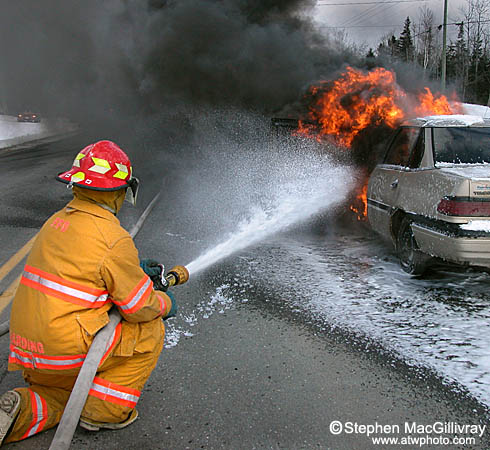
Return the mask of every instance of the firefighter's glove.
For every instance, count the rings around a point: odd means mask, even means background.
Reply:
[[[173,295],[171,291],[166,291],[167,295],[170,297],[172,304],[171,310],[169,312],[163,319],[164,320],[169,319],[167,318],[175,317],[178,311],[178,309],[177,304]]]
[[[150,278],[161,275],[162,270],[159,262],[152,259],[144,259],[140,261],[140,266],[143,270]]]
[[[145,259],[140,261],[140,266],[147,275],[149,276],[153,283],[154,289],[166,292],[168,287],[168,283],[164,276],[164,266],[157,261],[150,259]]]

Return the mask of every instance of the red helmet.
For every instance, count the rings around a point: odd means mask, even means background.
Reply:
[[[97,142],[86,147],[77,155],[73,163],[71,170],[58,174],[57,179],[62,182],[79,186],[85,188],[97,190],[106,190],[111,191],[129,187],[132,176],[132,169],[130,161],[128,157],[121,148],[111,141],[106,140]]]
[[[127,191],[127,199],[135,205],[139,182],[138,179],[132,176],[132,169],[130,161],[128,157],[123,150],[112,141],[104,140],[90,145],[86,147],[76,156],[71,170],[58,174],[57,180],[70,185],[76,185],[88,189],[106,191],[113,191],[129,187]]]

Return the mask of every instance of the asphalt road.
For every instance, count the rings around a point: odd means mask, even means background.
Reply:
[[[426,437],[426,433],[404,433],[404,423],[430,425],[438,422],[490,426],[486,409],[477,402],[443,384],[435,374],[414,369],[381,350],[352,338],[347,330],[319,326],[299,310],[284,307],[284,299],[297,294],[286,285],[268,284],[266,274],[237,276],[243,258],[251,258],[268,250],[259,246],[215,266],[175,291],[180,307],[180,316],[167,323],[167,344],[138,404],[140,419],[124,431],[92,433],[77,429],[71,448],[90,449],[333,449],[418,448],[418,445],[374,445],[365,432],[332,434],[329,427],[332,421],[364,425],[395,425],[401,429],[387,436]],[[45,146],[0,153],[0,174],[3,182],[0,200],[0,265],[4,263],[32,237],[49,215],[69,201],[71,194],[64,186],[54,181],[53,176],[70,165],[77,152],[86,142],[81,137]],[[192,220],[186,209],[185,197],[179,195],[157,165],[141,163],[139,171],[141,178],[148,181],[136,209],[127,206],[121,215],[121,222],[129,229],[152,197],[162,186],[163,198],[135,240],[142,257],[159,257],[169,266],[190,261],[203,244],[187,228]],[[8,335],[0,338],[1,391],[22,385],[21,373],[7,373]],[[487,431],[469,445],[434,445],[438,435],[429,433],[432,443],[421,448],[490,448],[490,435]],[[9,447],[19,449],[48,448],[54,434],[51,430]],[[21,263],[0,284],[0,292],[6,289],[21,269]],[[290,285],[302,282],[300,272]],[[8,307],[0,317],[2,323],[8,316]],[[271,261],[270,271],[281,270]],[[286,261],[275,260],[278,267]]]

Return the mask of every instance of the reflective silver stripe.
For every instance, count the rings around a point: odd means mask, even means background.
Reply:
[[[87,301],[94,303],[99,302],[106,301],[109,294],[104,294],[98,297],[94,295],[72,288],[65,286],[61,284],[44,278],[36,274],[31,273],[27,271],[24,271],[23,276],[28,279],[49,288],[65,294],[74,297]]]
[[[19,360],[25,363],[29,363],[36,367],[40,364],[50,365],[57,366],[64,366],[82,363],[85,359],[85,356],[75,358],[59,360],[57,359],[51,359],[43,358],[33,354],[28,356],[21,355],[17,353],[15,349],[10,352],[10,356]]]
[[[32,391],[34,395],[36,403],[36,422],[32,428],[31,428],[27,434],[28,438],[29,437],[35,434],[41,430],[38,429],[40,424],[44,418],[43,411],[42,399],[41,398],[36,392]]]
[[[137,403],[139,399],[139,396],[137,396],[112,389],[111,388],[99,385],[94,382],[91,389],[100,393],[110,395],[130,402]]]
[[[131,301],[124,305],[119,305],[121,309],[125,310],[129,310],[135,306],[141,298],[152,282],[149,276],[147,280],[135,295]]]
[[[33,365],[33,361],[29,358],[21,355],[19,355],[13,351],[10,352],[10,357],[13,358],[17,359],[27,364],[29,364]]]

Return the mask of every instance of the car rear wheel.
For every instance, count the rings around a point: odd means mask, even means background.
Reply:
[[[418,249],[411,227],[412,222],[407,216],[402,220],[397,237],[396,248],[400,263],[404,271],[413,275],[421,275],[426,271],[429,265],[431,258],[430,256],[423,253]]]

